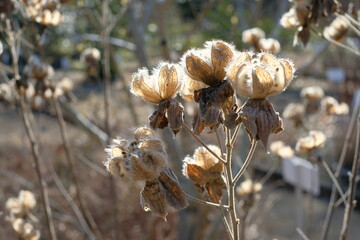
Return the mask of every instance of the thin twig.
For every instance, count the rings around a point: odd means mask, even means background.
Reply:
[[[29,116],[30,113],[27,111],[25,102],[22,96],[17,96],[17,102],[19,103],[21,112],[22,120],[31,146],[34,162],[36,173],[38,178],[42,201],[46,217],[47,225],[50,236],[52,240],[57,240],[57,238],[53,221],[51,208],[50,206],[47,189],[47,186],[43,178],[40,167],[40,155],[39,151],[38,142],[36,139],[30,123]],[[20,80],[19,68],[18,61],[18,57],[15,46],[16,40],[14,33],[12,30],[11,24],[9,19],[7,19],[6,22],[8,39],[7,40],[10,50],[12,58],[12,63],[13,73],[15,80]]]
[[[35,168],[38,179],[41,192],[41,196],[46,217],[49,233],[52,240],[57,240],[51,209],[48,196],[47,186],[43,178],[40,168],[40,157],[38,143],[36,139],[30,123],[28,114],[29,114],[26,110],[24,99],[20,95],[19,99],[22,119],[26,130],[26,132],[30,142],[33,156],[35,165]]]
[[[203,205],[219,208],[221,208],[228,209],[229,207],[230,206],[214,203],[210,202],[200,199],[193,197],[189,195],[186,195],[187,198],[192,201],[199,203]]]
[[[325,169],[328,174],[332,180],[340,195],[342,200],[345,204],[346,201],[346,198],[344,193],[337,179],[327,163],[323,158],[320,158],[320,162]]]
[[[352,114],[348,129],[347,128],[347,133],[346,133],[344,142],[335,173],[334,174],[337,179],[340,176],[344,163],[346,155],[350,142],[351,138],[356,122],[356,117],[359,111],[360,105],[360,99],[358,99],[354,107],[354,111]],[[326,215],[322,229],[320,240],[325,240],[327,237],[327,235],[331,220],[334,209],[334,205],[336,200],[336,197],[337,193],[335,185],[333,184],[331,195]]]
[[[231,145],[234,146],[236,140],[240,129],[241,128],[241,124],[237,125],[233,134],[231,141]]]
[[[71,177],[75,185],[77,199],[80,207],[81,212],[86,219],[89,223],[92,229],[96,234],[99,239],[102,239],[102,235],[91,213],[87,207],[86,203],[83,198],[80,184],[78,179],[75,173],[76,171],[74,164],[73,157],[70,150],[67,133],[66,126],[61,109],[58,99],[54,99],[53,102],[58,122],[60,129],[61,137],[69,170]]]
[[[73,199],[64,186],[61,181],[58,175],[55,171],[51,163],[52,162],[48,162],[47,167],[53,179],[56,186],[61,194],[67,202],[68,203],[81,226],[84,232],[89,239],[96,239],[94,235],[91,231],[81,211],[74,201]]]
[[[183,122],[182,126],[185,130],[189,132],[200,144],[204,147],[215,157],[219,160],[223,162],[224,163],[226,163],[226,159],[225,161],[224,159],[220,157],[207,146],[206,143],[203,142],[189,127],[184,123]]]
[[[228,186],[227,185],[228,195],[228,203],[229,207],[228,210],[230,217],[232,228],[232,232],[233,238],[234,240],[238,240],[239,238],[239,222],[237,217],[235,199],[235,183],[237,183],[233,181],[232,172],[232,165],[231,167],[232,159],[232,151],[233,147],[231,144],[231,134],[230,129],[226,128],[226,161],[225,165],[226,171],[226,175]]]
[[[107,135],[107,139],[106,144],[109,145],[110,143],[111,132],[110,125],[110,80],[111,76],[110,67],[110,46],[109,42],[110,32],[108,28],[109,24],[108,22],[108,18],[111,13],[109,10],[109,0],[102,0],[102,14],[101,18],[102,22],[101,35],[101,41],[103,49],[103,66],[104,80],[103,78],[104,86],[104,98],[105,120],[104,118],[105,124],[105,131]],[[109,172],[108,178],[110,186],[111,197],[113,209],[112,220],[112,228],[114,232],[114,239],[120,239],[120,228],[118,216],[118,210],[117,206],[118,200],[113,176]]]
[[[220,137],[218,130],[217,128],[215,131],[214,130],[216,136],[218,145],[220,149],[221,155],[223,158],[224,154],[224,149],[221,142]]]
[[[355,198],[356,186],[356,179],[358,167],[359,159],[360,137],[360,114],[358,114],[357,121],[356,143],[353,162],[352,169],[351,173],[349,173],[349,190],[350,194],[347,200],[348,200],[346,206],[344,215],[342,228],[341,231],[340,240],[346,240],[347,238],[348,230],[350,223],[351,213],[355,205],[354,196]]]
[[[247,167],[251,161],[252,158],[256,148],[257,144],[257,143],[256,139],[253,139],[251,147],[247,157],[239,172],[238,172],[233,181],[234,184],[236,184],[236,183],[245,171]]]
[[[360,57],[360,52],[353,49],[347,46],[346,45],[336,41],[332,39],[328,36],[326,35],[328,34],[325,34],[323,35],[325,39],[334,44],[349,51],[350,52]]]
[[[310,240],[306,235],[301,229],[297,227],[296,230],[301,237],[305,240]]]

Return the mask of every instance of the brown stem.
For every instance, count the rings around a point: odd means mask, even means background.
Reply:
[[[67,162],[69,167],[69,171],[72,179],[75,185],[76,192],[76,196],[78,201],[81,212],[85,218],[86,220],[90,225],[92,229],[96,234],[99,239],[102,239],[101,233],[91,213],[87,207],[87,205],[82,196],[82,194],[81,187],[76,174],[75,175],[76,170],[74,164],[73,156],[72,156],[69,145],[67,133],[66,126],[61,109],[58,99],[54,99],[53,102],[60,130],[62,142],[64,149]]]
[[[360,100],[358,100],[355,105],[353,109],[354,109],[347,132],[345,138],[344,145],[343,145],[338,164],[336,170],[334,174],[337,179],[340,175],[341,171],[342,170],[346,155],[350,142],[351,138],[356,122],[356,117],[358,113],[360,106]],[[334,206],[336,201],[337,193],[335,185],[333,184],[329,203],[325,219],[322,229],[322,231],[320,239],[323,240],[327,239],[327,235],[331,220],[334,209]]]
[[[104,80],[103,78],[104,86],[104,94],[105,122],[105,131],[107,135],[107,139],[106,144],[109,145],[110,143],[111,132],[110,125],[110,80],[111,76],[110,67],[110,46],[109,42],[110,32],[108,18],[111,13],[109,10],[109,0],[102,0],[102,18],[101,41],[103,49],[103,66]],[[112,175],[109,173],[108,177],[110,186],[111,199],[114,211],[112,215],[112,228],[114,232],[114,239],[120,239],[118,212],[117,204],[118,200],[115,187],[115,183]]]
[[[223,162],[224,163],[226,163],[226,160],[225,160],[212,151],[197,135],[184,123],[183,122],[182,126],[185,130],[189,132],[200,144],[204,147],[215,157],[219,160]]]
[[[201,199],[196,198],[189,195],[187,195],[187,198],[192,201],[199,203],[203,205],[219,208],[223,208],[227,209],[229,207],[226,205],[224,205],[216,203],[205,201]]]
[[[41,197],[46,217],[46,220],[49,233],[52,240],[57,240],[57,238],[53,221],[51,209],[48,196],[47,187],[42,175],[40,167],[40,157],[38,143],[35,137],[35,135],[32,129],[28,114],[31,114],[27,111],[23,96],[18,96],[17,100],[20,106],[22,120],[24,124],[27,135],[30,142],[34,161],[36,173],[38,178],[40,190],[41,190]],[[18,56],[16,52],[15,43],[16,41],[14,33],[12,30],[11,24],[9,19],[7,19],[6,22],[8,39],[7,40],[10,50],[12,58],[12,62],[13,72],[15,80],[20,80],[19,68],[18,63]]]
[[[50,234],[52,240],[57,240],[57,238],[53,221],[51,208],[50,206],[47,189],[47,186],[43,178],[40,167],[40,156],[39,152],[38,143],[36,139],[30,123],[28,113],[26,110],[24,99],[20,95],[19,99],[22,119],[26,130],[26,132],[30,142],[34,161],[36,173],[38,178],[41,194],[42,201],[45,212],[47,223],[48,230]]]
[[[226,170],[226,174],[228,186],[227,185],[228,191],[228,198],[229,204],[228,202],[229,207],[228,210],[230,217],[232,227],[233,237],[234,240],[238,240],[239,238],[239,232],[238,223],[239,223],[236,212],[235,197],[235,182],[233,181],[232,174],[232,168],[231,164],[232,156],[232,151],[233,147],[231,144],[231,134],[229,129],[226,129],[226,161],[225,166]]]
[[[257,145],[257,141],[254,139],[252,142],[252,144],[250,150],[246,159],[240,170],[234,178],[233,183],[236,184],[236,183],[243,174],[251,161],[252,158],[255,151]]]
[[[355,205],[354,199],[356,190],[356,178],[359,160],[360,136],[360,114],[358,114],[357,123],[356,143],[355,147],[354,158],[351,172],[349,175],[349,183],[350,181],[349,190],[350,194],[347,200],[348,200],[345,210],[341,232],[340,239],[342,240],[346,240],[347,238],[348,231],[351,215],[351,213]]]

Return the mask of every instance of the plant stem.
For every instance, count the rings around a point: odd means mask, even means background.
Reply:
[[[251,147],[247,157],[243,165],[240,170],[235,177],[233,181],[233,184],[237,184],[236,183],[243,174],[245,171],[247,167],[251,161],[252,158],[255,151],[257,145],[257,141],[254,139],[253,139]]]
[[[111,76],[110,67],[110,47],[109,40],[111,28],[110,30],[108,20],[111,13],[109,10],[109,0],[102,0],[102,17],[101,40],[103,51],[103,69],[104,77],[103,81],[104,87],[104,94],[105,124],[105,131],[107,135],[107,139],[106,144],[109,145],[110,143],[111,132],[110,127],[110,80]],[[118,210],[117,206],[118,200],[113,176],[109,173],[108,177],[110,188],[111,199],[114,211],[112,215],[112,228],[114,232],[114,239],[120,239],[119,225],[118,214]]]
[[[45,212],[47,223],[48,230],[50,234],[51,240],[57,240],[55,229],[53,221],[52,214],[48,196],[47,187],[42,175],[40,167],[40,156],[39,152],[38,143],[36,140],[35,135],[32,129],[29,118],[28,113],[26,110],[24,99],[20,95],[19,99],[22,119],[26,130],[27,135],[31,144],[31,147],[34,160],[36,173],[38,178],[41,194],[42,201]]]
[[[233,237],[234,240],[238,240],[239,238],[239,232],[238,223],[239,223],[236,212],[235,197],[235,182],[233,181],[232,174],[232,169],[231,165],[232,153],[233,146],[231,144],[231,135],[230,130],[226,128],[226,162],[225,164],[227,181],[228,185],[227,187],[228,193],[228,206],[229,204],[228,210],[230,217],[232,227]]]
[[[348,198],[348,202],[347,202],[344,215],[342,228],[341,231],[340,240],[346,240],[350,221],[351,213],[355,205],[354,199],[355,195],[356,188],[356,178],[359,160],[360,136],[360,114],[358,114],[357,121],[356,146],[355,144],[355,148],[354,157],[351,174],[349,174],[349,181],[350,183],[349,188],[350,194]]]
[[[320,162],[325,169],[332,180],[340,195],[342,200],[345,204],[346,200],[346,198],[344,193],[338,181],[337,180],[337,179],[331,170],[329,166],[326,162],[326,161],[323,160],[323,158],[320,158]]]
[[[342,170],[346,155],[350,142],[353,131],[355,127],[356,121],[356,117],[358,113],[360,106],[360,100],[358,100],[355,105],[353,109],[355,110],[352,114],[349,126],[346,134],[344,143],[339,159],[336,170],[334,174],[337,179],[340,175],[341,171]],[[333,184],[331,195],[326,215],[322,229],[320,240],[324,240],[327,239],[327,235],[331,220],[334,209],[334,205],[336,200],[337,193],[335,185]]]
[[[67,133],[66,126],[58,99],[54,99],[53,102],[60,130],[62,142],[64,149],[67,162],[69,167],[69,171],[72,179],[75,185],[76,192],[76,196],[78,201],[81,212],[85,218],[86,220],[90,225],[92,229],[96,234],[99,239],[102,239],[101,234],[97,225],[92,215],[86,205],[82,196],[81,186],[75,173],[76,171],[73,160],[73,157],[70,150]]]
[[[228,206],[226,205],[219,204],[206,201],[205,201],[201,199],[199,199],[195,197],[193,197],[189,195],[187,195],[187,198],[192,201],[199,203],[203,205],[211,206],[212,207],[221,208],[228,209]]]
[[[226,159],[225,161],[224,159],[220,157],[209,148],[195,133],[184,123],[183,122],[182,126],[185,130],[189,132],[200,144],[204,147],[215,157],[219,160],[223,162],[224,163],[226,163]]]
[[[52,240],[57,240],[57,238],[53,221],[51,209],[48,196],[47,187],[42,175],[40,167],[40,157],[38,143],[36,139],[35,135],[32,129],[27,109],[22,95],[17,97],[17,102],[19,103],[21,112],[22,120],[24,124],[27,135],[30,142],[34,161],[36,173],[38,178],[42,201],[45,213],[47,225],[50,236]],[[6,19],[7,34],[8,36],[7,42],[9,46],[12,59],[12,65],[14,78],[16,81],[20,80],[19,68],[18,61],[18,56],[16,52],[15,41],[16,43],[15,35],[12,29],[11,24],[9,19]]]

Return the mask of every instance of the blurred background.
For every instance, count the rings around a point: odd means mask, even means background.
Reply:
[[[296,67],[295,78],[284,93],[269,98],[284,121],[284,131],[278,135],[271,135],[269,142],[281,141],[292,149],[289,157],[272,150],[267,153],[260,143],[246,175],[240,182],[239,187],[247,180],[261,184],[261,188],[253,187],[251,191],[237,196],[237,202],[246,212],[239,212],[240,220],[246,221],[244,239],[311,239],[339,239],[346,204],[337,202],[330,223],[328,233],[325,237],[322,233],[333,185],[327,169],[323,165],[310,161],[309,155],[294,151],[298,139],[307,136],[310,130],[322,131],[326,137],[326,144],[316,152],[326,163],[331,172],[335,173],[341,188],[346,195],[350,186],[348,173],[352,168],[357,152],[356,121],[360,100],[360,26],[358,1],[339,1],[337,13],[327,10],[334,1],[218,0],[89,0],[17,1],[3,0],[0,4],[2,53],[0,57],[0,94],[0,239],[38,239],[18,237],[8,217],[7,199],[18,196],[20,190],[28,190],[34,193],[38,203],[32,211],[34,228],[41,230],[41,239],[50,239],[45,226],[45,214],[41,206],[41,197],[33,161],[33,155],[18,103],[7,92],[5,85],[14,80],[12,42],[18,58],[19,73],[22,79],[31,79],[32,66],[42,66],[46,63],[52,67],[51,81],[54,85],[66,80],[70,87],[58,100],[66,124],[67,148],[63,143],[58,111],[45,95],[28,101],[30,121],[39,147],[41,161],[40,168],[47,186],[56,231],[59,239],[90,239],[74,210],[74,204],[80,206],[82,212],[88,212],[92,217],[85,217],[86,223],[98,239],[227,239],[220,211],[194,202],[180,212],[170,211],[166,221],[141,209],[139,197],[143,182],[128,183],[116,177],[110,180],[103,163],[106,159],[104,149],[109,142],[108,136],[132,139],[134,128],[148,124],[148,119],[155,107],[130,94],[129,87],[132,75],[140,67],[154,68],[161,61],[179,62],[182,55],[189,49],[202,47],[207,40],[220,39],[234,44],[239,51],[263,51],[244,38],[243,31],[253,28],[263,29],[264,38],[277,40],[281,47],[272,50],[278,57],[291,59]],[[200,196],[193,184],[182,175],[182,161],[186,155],[192,155],[198,143],[183,130],[175,138],[168,128],[158,131],[166,146],[169,164],[176,174],[183,189],[192,196]],[[295,4],[306,4],[321,12],[316,20],[301,24],[293,29],[284,28],[280,21],[285,13],[300,6]],[[330,26],[337,14],[350,16],[346,22],[350,25],[340,39],[329,39],[322,34],[325,28]],[[239,169],[250,148],[248,136],[242,128],[234,148],[235,170]],[[357,226],[360,216],[356,206],[350,219],[348,239],[358,239],[360,230]],[[343,111],[330,111],[321,100],[329,96],[348,107]],[[312,177],[316,180],[305,183],[300,179],[292,181],[283,177],[290,171],[298,172],[301,167],[303,172],[302,178]],[[198,106],[194,103],[183,102],[187,123],[191,124],[193,114]],[[201,137],[206,143],[217,144],[216,136],[205,131]],[[291,102],[303,107],[298,114],[296,109],[285,110]],[[104,81],[109,83],[108,102],[104,101]],[[51,11],[52,16],[36,12],[45,8]],[[67,158],[67,150],[71,151],[72,168]],[[294,164],[294,154],[302,160]],[[343,166],[339,167],[338,160],[344,158]],[[355,200],[360,197],[360,192],[355,192]],[[301,35],[308,28],[308,37]],[[239,97],[239,106],[246,98]],[[224,133],[220,130],[220,137],[224,140]],[[44,3],[56,5],[44,7]],[[294,45],[294,38],[300,40]],[[285,168],[284,161],[290,161]]]

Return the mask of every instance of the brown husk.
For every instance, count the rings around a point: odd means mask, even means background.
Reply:
[[[239,115],[241,122],[245,125],[245,129],[249,136],[252,141],[254,139],[262,141],[266,151],[267,151],[268,140],[270,133],[279,134],[283,129],[282,124],[282,120],[279,116],[279,113],[275,111],[271,103],[266,99],[249,99],[242,107]]]

